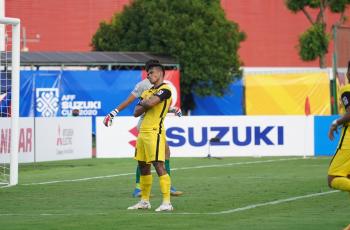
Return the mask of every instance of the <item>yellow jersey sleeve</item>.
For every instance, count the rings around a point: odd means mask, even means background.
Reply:
[[[344,109],[346,112],[346,110],[350,105],[350,84],[348,84],[344,86],[340,89],[340,99]]]

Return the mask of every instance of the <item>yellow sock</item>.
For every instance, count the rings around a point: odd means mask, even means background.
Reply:
[[[141,174],[140,179],[141,197],[142,201],[143,200],[149,201],[150,197],[151,190],[152,186],[152,175],[148,175],[142,176]]]
[[[350,179],[349,179],[345,177],[336,177],[332,180],[331,184],[332,188],[339,190],[345,191],[349,191],[350,193]]]
[[[163,197],[163,203],[170,203],[170,194],[171,180],[169,175],[167,174],[164,175],[159,177],[160,187],[160,189],[162,193]]]

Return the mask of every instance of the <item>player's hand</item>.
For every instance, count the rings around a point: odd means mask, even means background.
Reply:
[[[333,121],[330,127],[328,134],[328,136],[330,140],[334,140],[334,132],[338,134],[338,126],[336,121],[337,120]]]
[[[119,113],[118,109],[115,109],[112,111],[106,116],[105,117],[103,121],[103,124],[107,127],[111,126],[113,121],[113,119],[116,115],[117,117],[118,111]]]
[[[141,98],[139,98],[137,104],[136,105],[142,106],[143,99]]]
[[[182,115],[182,113],[181,108],[179,108],[175,106],[169,108],[169,112],[174,113],[176,116],[181,117]]]

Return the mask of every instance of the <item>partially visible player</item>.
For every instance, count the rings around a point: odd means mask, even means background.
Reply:
[[[330,127],[328,135],[330,140],[334,140],[334,132],[338,133],[338,127],[341,126],[341,137],[338,144],[336,152],[331,161],[328,171],[328,183],[329,187],[339,190],[346,191],[350,192],[350,180],[348,177],[350,173],[350,127],[349,129],[350,121],[350,84],[347,84],[341,88],[340,93],[340,97],[342,104],[344,108],[345,114],[340,117],[340,118],[333,121]],[[350,82],[350,61],[348,64],[348,69],[346,75],[349,82]]]
[[[139,102],[135,107],[134,114],[135,117],[144,116],[143,120],[141,124],[137,140],[136,154],[135,158],[138,162],[141,173],[140,183],[141,191],[141,200],[135,205],[128,207],[129,210],[140,209],[151,209],[150,196],[153,180],[151,170],[151,164],[153,165],[159,177],[160,188],[163,199],[162,204],[154,211],[172,211],[173,207],[170,201],[170,194],[171,180],[164,166],[165,156],[165,146],[166,140],[165,135],[164,120],[169,109],[171,101],[171,89],[167,84],[163,83],[164,77],[164,70],[163,65],[154,63],[149,67],[147,77],[154,86],[150,89],[143,92]]]
[[[128,106],[136,99],[140,97],[143,92],[149,89],[153,86],[147,78],[137,83],[133,90],[127,98],[119,105],[105,117],[104,122],[103,120],[104,125],[108,127],[112,125],[113,119],[117,114]],[[132,194],[135,198],[141,196],[140,181],[140,170],[137,164],[136,171],[136,185],[134,190]],[[167,142],[165,146],[166,151],[166,155],[165,166],[168,173],[170,175],[171,168],[170,167],[170,150]],[[174,113],[178,116],[182,116],[181,109],[176,107],[170,107],[169,112]],[[173,185],[171,188],[171,196],[179,196],[183,194],[183,192],[177,190]],[[150,66],[155,63],[159,65],[159,60],[150,60],[146,62],[145,70],[148,71]],[[139,121],[137,126],[138,130],[143,119],[142,115]]]

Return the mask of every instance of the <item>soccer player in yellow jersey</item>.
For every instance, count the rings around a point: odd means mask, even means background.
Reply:
[[[165,135],[164,120],[169,109],[171,101],[171,91],[169,86],[163,82],[164,78],[164,67],[159,63],[155,63],[148,68],[148,75],[147,77],[153,86],[152,88],[143,92],[139,102],[136,106],[134,112],[134,116],[138,117],[144,114],[144,117],[140,127],[139,134],[137,140],[136,154],[135,158],[138,162],[141,173],[140,181],[141,193],[141,200],[136,204],[127,209],[151,209],[150,196],[152,184],[151,164],[153,165],[159,177],[160,188],[163,198],[162,204],[154,211],[172,211],[173,207],[170,201],[170,192],[171,182],[170,177],[167,172],[164,165],[165,157],[165,146],[166,140]]]
[[[331,125],[329,131],[328,135],[330,140],[334,140],[334,132],[338,132],[338,127],[342,125],[341,132],[341,137],[338,144],[336,152],[331,161],[328,171],[328,185],[332,188],[339,190],[346,191],[350,192],[350,181],[349,177],[350,171],[350,130],[349,126],[350,122],[350,84],[347,84],[341,88],[340,93],[340,97],[342,104],[344,108],[345,114],[338,119],[334,120]],[[350,82],[350,61],[349,63],[348,70],[346,74],[348,81]]]
[[[114,117],[116,117],[118,113],[124,109],[132,103],[135,99],[140,97],[144,91],[148,90],[153,86],[147,78],[136,84],[134,88],[130,94],[124,101],[108,114],[105,117],[103,122],[106,127],[108,127],[112,125]],[[135,197],[141,197],[140,180],[140,170],[138,165],[136,168],[136,185],[132,195]],[[165,148],[166,154],[165,167],[169,175],[171,171],[170,166],[170,150],[168,145],[166,142]],[[174,113],[177,116],[181,117],[182,115],[181,109],[174,106],[175,107],[170,107],[168,112]],[[179,196],[183,194],[183,192],[177,190],[172,184],[171,191],[171,196]],[[155,63],[161,63],[157,60],[151,59],[146,62],[145,65],[146,71],[148,71],[149,66]],[[143,116],[141,116],[138,123],[137,128],[138,130],[143,119]]]

